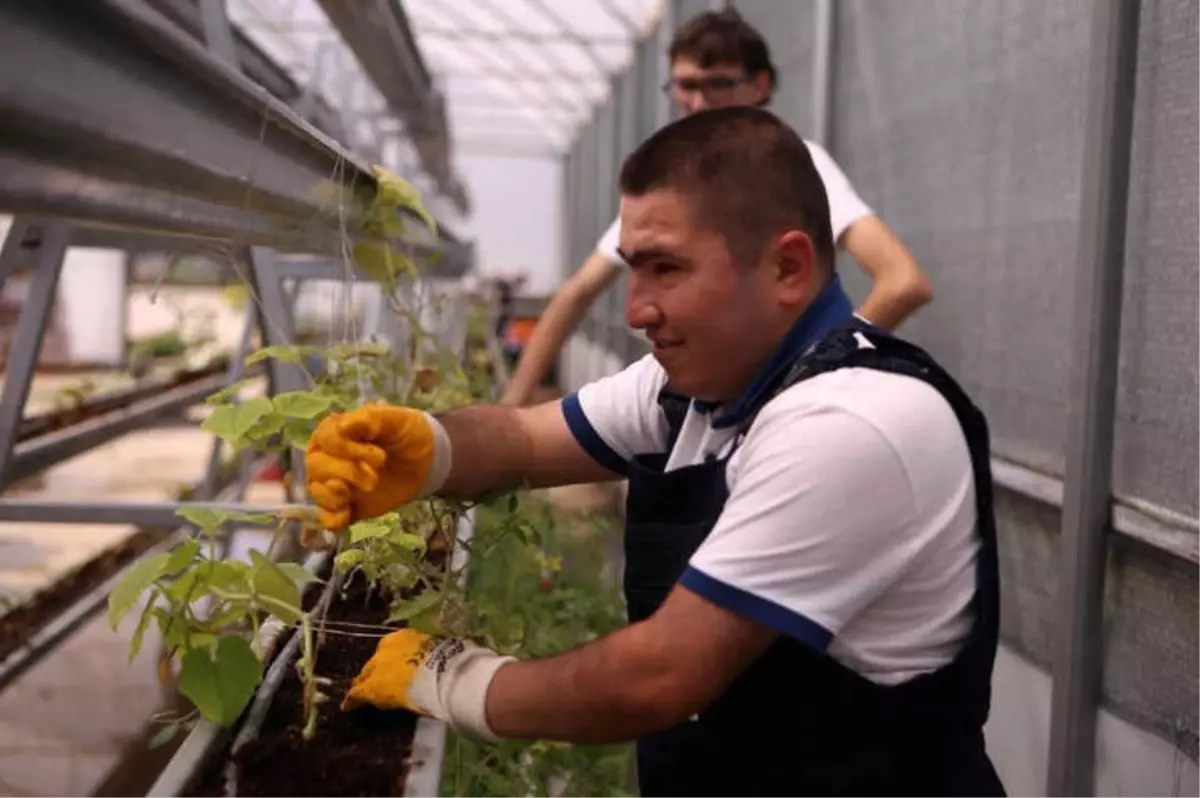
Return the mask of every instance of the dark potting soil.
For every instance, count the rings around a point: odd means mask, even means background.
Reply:
[[[382,711],[367,706],[344,713],[339,706],[355,675],[374,652],[379,638],[347,636],[330,632],[318,652],[316,673],[333,681],[321,689],[330,699],[321,705],[316,735],[309,741],[303,740],[303,686],[295,667],[289,668],[256,739],[244,745],[234,758],[238,768],[238,796],[401,796],[403,792],[417,716],[403,711]],[[368,597],[360,582],[348,589],[346,597],[331,604],[328,620],[375,625],[383,623],[388,613],[386,603],[373,595]],[[191,795],[224,796],[224,772],[229,750],[212,757]]]
[[[0,617],[0,660],[6,658],[28,641],[32,635],[154,545],[164,540],[170,529],[144,529],[92,559],[76,570]]]

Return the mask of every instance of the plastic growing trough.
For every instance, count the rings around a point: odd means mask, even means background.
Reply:
[[[344,713],[339,705],[353,677],[375,650],[388,609],[387,602],[368,592],[362,578],[351,578],[344,586],[332,569],[332,558],[323,554],[309,558],[304,567],[325,581],[306,584],[303,600],[319,630],[328,622],[323,643],[319,631],[316,674],[330,681],[321,689],[330,699],[322,704],[314,738],[303,740],[304,715],[302,697],[303,685],[296,666],[304,636],[272,616],[260,631],[267,665],[262,684],[239,720],[228,729],[205,719],[196,724],[147,794],[153,796],[371,795],[382,796],[438,796],[447,733],[443,723],[402,711],[382,711],[367,707]],[[456,535],[461,539],[471,535],[470,514],[458,520]]]

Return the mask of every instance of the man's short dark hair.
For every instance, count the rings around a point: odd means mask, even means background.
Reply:
[[[721,64],[740,66],[750,76],[766,70],[770,78],[769,91],[761,104],[768,102],[776,86],[777,72],[770,58],[768,46],[762,35],[731,7],[720,11],[708,11],[695,16],[678,29],[669,48],[669,58],[672,63],[679,58],[694,60],[705,69]]]
[[[625,159],[618,185],[623,195],[638,197],[656,190],[671,189],[690,199],[697,223],[721,234],[735,259],[747,268],[757,262],[774,237],[790,229],[801,229],[812,239],[820,265],[832,273],[835,255],[826,190],[806,144],[787,124],[765,109],[743,106],[700,111],[661,128]]]

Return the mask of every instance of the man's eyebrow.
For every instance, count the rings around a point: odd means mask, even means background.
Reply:
[[[630,267],[635,267],[650,260],[659,259],[667,259],[677,261],[681,259],[678,256],[668,250],[660,248],[653,248],[634,251],[633,253],[628,253],[618,247],[616,252]]]

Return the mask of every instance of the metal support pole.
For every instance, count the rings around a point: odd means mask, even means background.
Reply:
[[[812,75],[811,135],[813,139],[827,150],[831,150],[831,99],[833,86],[836,6],[833,0],[817,0],[815,7],[814,42],[814,61]]]
[[[253,288],[260,300],[258,309],[264,343],[271,346],[291,344],[295,342],[295,329],[293,311],[295,299],[284,290],[283,281],[276,268],[274,252],[266,247],[252,247],[249,252],[250,274],[253,284]],[[269,359],[270,393],[303,390],[306,386],[304,375],[300,366],[282,363],[275,359]],[[305,484],[303,458],[296,450],[291,450],[289,460],[294,483],[288,495],[293,495]],[[243,496],[248,477],[244,468],[239,479],[239,495]]]
[[[1075,364],[1069,396],[1057,622],[1052,664],[1053,684],[1047,794],[1068,796],[1091,795],[1094,787],[1096,717],[1101,695],[1103,655],[1102,624],[1107,536],[1110,524],[1111,474],[1123,275],[1140,4],[1139,0],[1098,0],[1093,5],[1088,104],[1084,141],[1080,223],[1071,362]]]
[[[236,50],[231,26],[227,16],[225,0],[199,0],[200,7],[206,43],[210,51],[233,68],[240,71],[238,66]]]
[[[178,510],[204,508],[220,511],[235,511],[255,515],[275,513],[283,509],[301,510],[304,505],[276,504],[249,506],[239,502],[219,501],[175,502],[122,502],[6,499],[0,498],[0,521],[28,524],[37,523],[79,523],[129,525],[141,527],[170,527],[182,523]],[[237,525],[255,526],[270,525],[275,522],[237,521]]]
[[[0,250],[0,291],[1,293],[7,280],[13,273],[20,260],[20,255],[25,234],[28,228],[27,221],[19,216],[13,219]]]
[[[663,86],[670,75],[669,47],[679,21],[679,0],[666,0],[663,7],[663,13],[657,33],[660,54],[657,86]],[[674,106],[670,96],[665,93],[661,93],[657,105],[656,128],[661,128],[676,118]]]
[[[235,352],[229,363],[227,374],[228,384],[232,385],[242,379],[245,371],[245,360],[248,354],[255,327],[256,317],[254,302],[250,299],[247,304],[246,315],[242,334]],[[212,443],[208,464],[198,497],[207,500],[216,494],[220,465],[224,442],[220,437],[214,436]]]
[[[43,228],[28,298],[22,310],[8,360],[3,392],[0,396],[0,487],[4,484],[22,416],[41,350],[45,332],[53,308],[64,259],[70,236],[70,227],[61,223],[51,223]],[[10,250],[5,246],[5,254],[15,254],[16,248]]]
[[[249,254],[250,274],[253,292],[259,299],[258,307],[260,328],[265,345],[276,346],[292,344],[295,340],[295,330],[292,310],[282,284],[282,280],[276,267],[274,254],[269,248],[253,247]],[[280,363],[272,358],[269,363],[272,380],[272,391],[302,390],[305,386],[302,371],[295,365]]]

